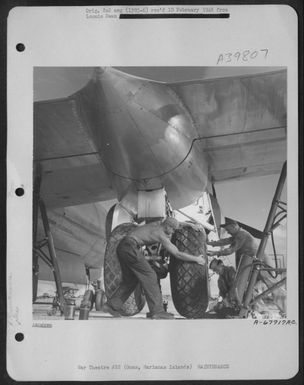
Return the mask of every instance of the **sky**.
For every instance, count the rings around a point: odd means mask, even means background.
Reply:
[[[218,200],[224,216],[228,216],[261,230],[264,228],[275,190],[279,179],[279,174],[272,175],[241,180],[227,183],[220,183],[215,186]],[[282,194],[282,201],[286,200],[286,185]]]

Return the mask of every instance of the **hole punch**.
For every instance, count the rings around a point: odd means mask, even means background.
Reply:
[[[16,50],[19,52],[23,52],[25,49],[25,45],[22,43],[18,43],[16,46]]]
[[[15,338],[16,341],[19,342],[23,341],[24,337],[24,334],[22,333],[16,333]]]
[[[24,195],[25,192],[23,188],[18,188],[15,190],[15,194],[20,197]]]

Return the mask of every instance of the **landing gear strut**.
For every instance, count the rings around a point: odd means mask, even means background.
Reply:
[[[261,240],[259,246],[256,257],[251,266],[247,288],[244,293],[243,300],[239,315],[240,318],[247,318],[249,311],[254,304],[267,294],[272,293],[286,283],[286,277],[282,278],[281,280],[274,283],[265,291],[259,295],[253,298],[254,287],[257,281],[259,274],[263,272],[267,272],[274,278],[280,273],[286,273],[286,268],[280,268],[267,266],[262,261],[266,246],[270,235],[273,241],[273,232],[287,216],[287,208],[286,203],[280,200],[282,192],[286,179],[286,173],[287,165],[285,161],[281,173],[273,199]],[[276,252],[274,247],[275,259],[276,257]],[[242,260],[240,263],[240,269],[242,266]],[[241,258],[248,258],[246,255]],[[272,275],[273,272],[275,276]]]
[[[33,203],[33,300],[35,303],[37,296],[39,269],[39,257],[50,267],[53,272],[56,285],[57,293],[53,304],[53,308],[58,307],[63,314],[65,302],[60,274],[53,237],[50,229],[49,222],[46,210],[45,205],[39,194],[41,181],[41,173],[38,165],[34,186]],[[45,236],[42,240],[38,241],[37,238],[38,218],[39,210],[43,225]],[[47,251],[43,251],[45,247]]]

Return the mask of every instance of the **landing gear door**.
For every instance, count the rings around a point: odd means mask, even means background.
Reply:
[[[219,204],[217,200],[213,195],[209,194],[208,195],[209,205],[212,213],[212,217],[214,222],[214,228],[216,233],[218,237],[220,237],[220,233],[221,217],[221,210]]]
[[[113,230],[119,225],[123,223],[132,223],[133,221],[133,217],[131,213],[120,204],[116,204],[115,209],[114,207],[112,222],[111,227],[111,231]]]
[[[138,218],[141,219],[163,218],[166,217],[166,194],[164,188],[150,191],[138,191]]]

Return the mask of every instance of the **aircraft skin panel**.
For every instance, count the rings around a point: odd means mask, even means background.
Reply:
[[[78,155],[97,152],[93,142],[91,141],[81,123],[77,110],[76,101],[72,98],[67,98],[63,99],[44,102],[36,102],[34,105],[34,125],[35,129],[34,142],[34,160],[42,160],[51,158],[74,157]]]
[[[35,102],[34,107],[34,124],[35,128],[34,143],[34,162],[41,164],[42,174],[42,181],[40,189],[40,193],[48,207],[64,207],[87,203],[112,199],[116,197],[106,170],[86,129],[83,125],[79,116],[78,107],[74,98],[70,97],[62,99],[43,102]]]
[[[35,152],[34,159],[42,165],[42,176],[41,195],[48,207],[65,207],[123,196],[130,184],[134,183],[137,189],[155,189],[165,186],[170,193],[170,201],[174,207],[180,207],[195,200],[207,184],[207,165],[200,147],[194,145],[190,155],[191,141],[197,134],[188,115],[174,93],[166,86],[140,80],[116,76],[110,73],[110,79],[97,81],[93,79],[79,92],[68,98],[35,103]],[[133,90],[133,96],[126,95],[126,100],[122,100],[122,95]],[[119,92],[114,89],[119,86]]]
[[[99,68],[94,71],[91,80],[81,89],[68,98],[35,103],[35,159],[43,165],[42,193],[48,205],[60,207],[111,199],[118,195],[119,200],[133,183],[138,190],[165,188],[174,209],[190,204],[206,187],[208,180],[221,181],[276,172],[286,157],[286,70],[252,75],[169,84],[135,77],[111,68]]]
[[[81,90],[77,96],[85,116],[85,120],[103,160],[107,168],[115,174],[119,174],[126,178],[137,179],[143,179],[154,178],[167,171],[183,160],[189,150],[193,138],[197,137],[197,132],[185,110],[178,103],[174,95],[166,85],[153,82],[126,77],[115,71],[105,70],[99,74],[96,80],[89,83],[87,87]]]
[[[200,143],[208,156],[209,164],[209,176],[212,181],[223,181],[238,178],[265,175],[279,171],[287,157],[286,148],[286,96],[287,74],[285,69],[269,73],[247,76],[207,80],[195,83],[191,82],[172,85],[173,88],[185,104],[193,118],[201,139]]]
[[[198,192],[202,191],[207,186],[207,165],[203,151],[199,146],[192,146],[192,140],[198,135],[190,116],[176,95],[167,85],[131,77],[114,70],[108,69],[96,71],[95,76],[84,88],[64,101],[53,101],[40,103],[36,106],[35,125],[36,143],[36,159],[40,159],[44,168],[49,174],[43,177],[42,193],[48,205],[70,205],[102,199],[112,199],[110,192],[112,185],[118,197],[122,197],[130,183],[134,183],[137,189],[146,189],[167,187],[170,192],[170,199],[174,207],[181,207],[196,198]],[[61,170],[46,170],[46,163],[52,159]],[[99,159],[96,165],[83,164],[79,166],[81,151],[85,162],[94,161],[94,156]],[[68,167],[59,166],[60,160],[71,163]],[[102,176],[98,172],[98,162],[100,165]],[[61,132],[60,122],[64,125]],[[51,131],[44,135],[44,131]],[[49,152],[45,151],[49,145]],[[90,150],[92,157],[88,156]]]
[[[109,200],[115,198],[116,194],[108,178],[107,172],[101,164],[92,164],[87,165],[56,169],[51,169],[45,165],[42,174],[42,182],[40,192],[48,207],[60,207],[75,206],[75,205]]]
[[[286,158],[286,141],[278,139],[279,140],[269,141],[265,140],[264,142],[244,144],[237,146],[229,146],[219,149],[209,151],[211,162],[210,173],[214,182],[229,180],[232,175],[240,179],[241,178],[266,175],[268,174],[279,173],[282,167],[282,163]]]
[[[227,169],[223,169],[214,173],[214,183],[223,183],[227,181],[236,180],[241,180],[245,178],[251,178],[264,176],[274,174],[279,174],[282,168],[282,163],[281,163],[266,164],[268,165],[263,164],[259,166],[259,165],[244,167],[240,167],[233,169],[231,168]]]

